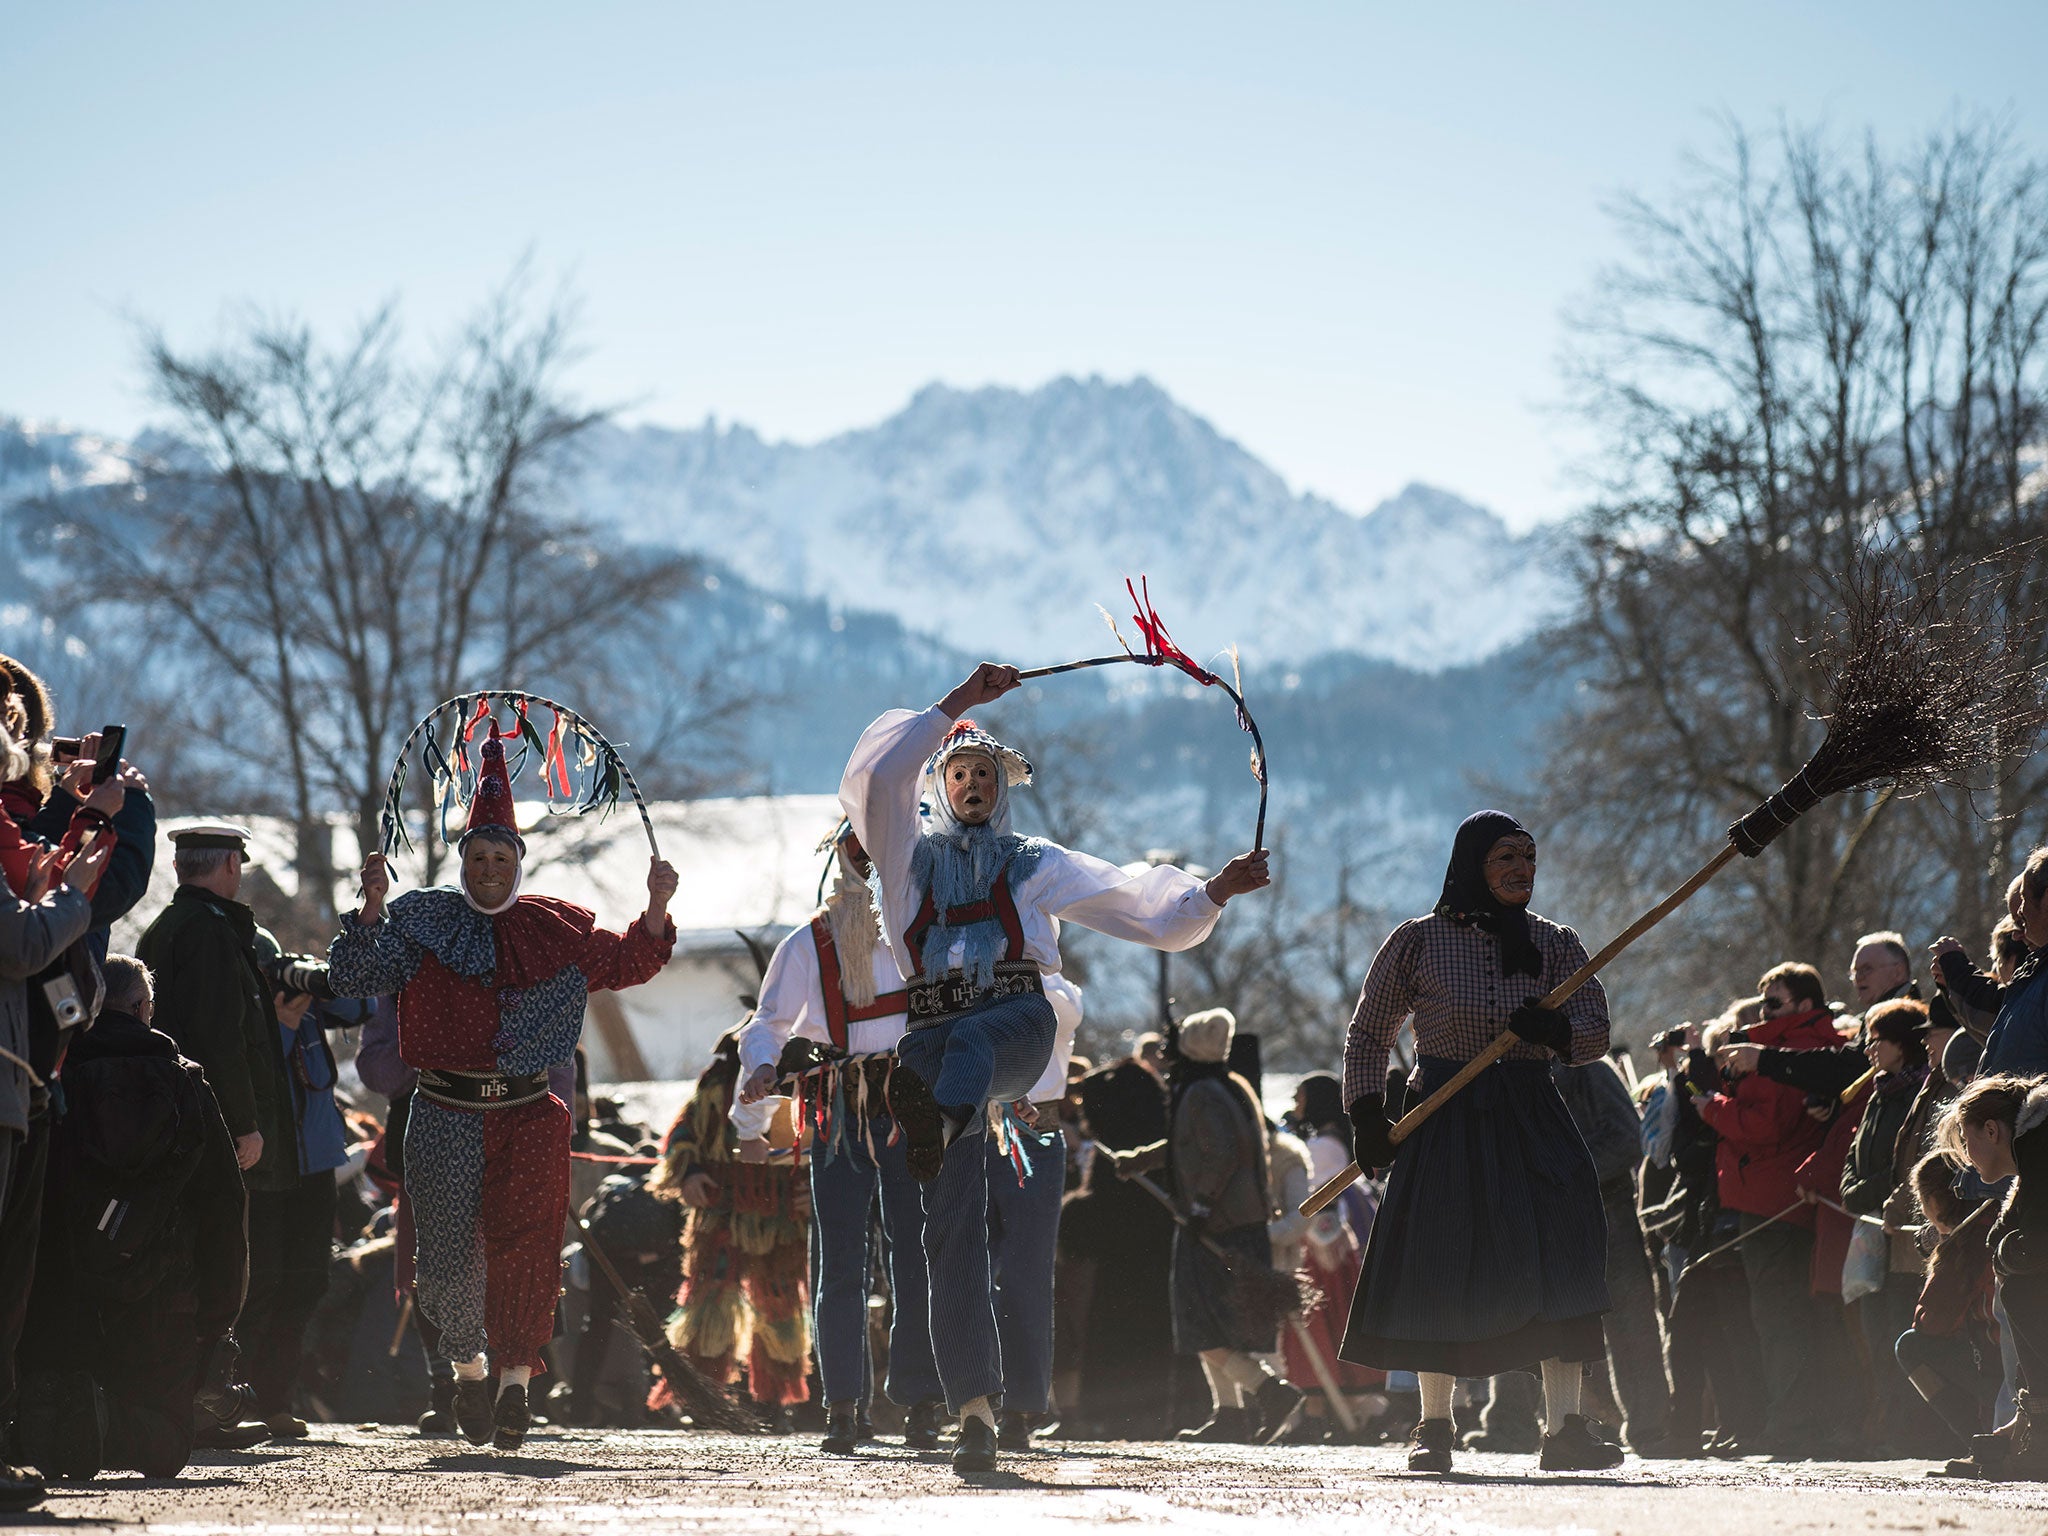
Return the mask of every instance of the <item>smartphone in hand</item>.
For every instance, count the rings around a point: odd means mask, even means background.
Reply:
[[[101,733],[91,782],[96,785],[106,782],[119,768],[125,744],[125,724],[108,724]]]

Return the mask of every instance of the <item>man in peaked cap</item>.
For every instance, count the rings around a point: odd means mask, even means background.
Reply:
[[[456,1426],[471,1443],[517,1449],[530,1423],[528,1383],[552,1334],[559,1287],[559,1250],[569,1202],[570,1110],[549,1092],[548,1069],[573,1056],[589,992],[641,984],[658,974],[671,955],[676,931],[666,912],[679,880],[671,864],[651,861],[646,913],[622,933],[597,928],[592,912],[553,898],[520,894],[526,843],[517,831],[504,745],[493,721],[462,838],[458,884],[408,892],[385,904],[391,880],[382,854],[372,854],[362,871],[363,907],[346,917],[330,948],[330,983],[338,996],[397,995],[400,1057],[419,1072],[404,1142],[405,1182],[417,1225],[416,1297],[456,1372]],[[500,1374],[495,1395],[488,1380],[492,1364]]]
[[[249,829],[229,822],[197,822],[169,831],[178,886],[171,901],[143,935],[136,952],[157,979],[156,1027],[172,1037],[186,1056],[202,1065],[236,1144],[237,1159],[250,1189],[284,1190],[297,1182],[296,1145],[272,991],[258,959],[255,915],[238,897],[248,854]]]

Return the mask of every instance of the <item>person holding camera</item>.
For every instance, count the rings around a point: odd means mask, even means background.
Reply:
[[[40,1122],[47,1147],[47,1115],[34,1113],[43,1094],[41,1075],[31,1068],[29,981],[84,935],[92,919],[89,892],[108,856],[104,844],[95,836],[60,866],[39,856],[23,859],[0,880],[0,1329],[0,1418],[10,1417],[14,1388],[13,1355],[25,1311],[41,1217],[42,1165],[31,1132]],[[42,1483],[12,1467],[0,1463],[0,1511],[29,1509],[43,1497]],[[4,723],[0,725],[0,774],[11,779],[27,767],[28,757]]]
[[[1833,1052],[1840,1047],[1820,974],[1810,965],[1788,962],[1769,969],[1759,982],[1764,1017],[1742,1041],[1732,1041],[1716,1053],[1723,1080],[1718,1091],[1696,1092],[1692,1103],[1717,1138],[1717,1195],[1721,1209],[1737,1213],[1743,1240],[1740,1249],[1763,1366],[1766,1404],[1763,1448],[1792,1460],[1810,1456],[1824,1428],[1822,1326],[1810,1284],[1814,1243],[1814,1206],[1801,1202],[1800,1167],[1826,1140],[1827,1129],[1808,1114],[1808,1092],[1773,1074],[1785,1057]]]
[[[334,997],[324,959],[286,953],[272,934],[258,926],[254,942],[259,964],[269,985],[285,1067],[285,1114],[280,1117],[296,1158],[297,1181],[289,1187],[251,1192],[249,1203],[250,1285],[237,1329],[255,1399],[255,1412],[277,1439],[303,1438],[309,1427],[291,1410],[306,1329],[328,1286],[337,1208],[336,1170],[348,1162],[348,1135],[334,1092],[339,1070],[325,1031],[358,1027],[372,1012],[368,1001]]]

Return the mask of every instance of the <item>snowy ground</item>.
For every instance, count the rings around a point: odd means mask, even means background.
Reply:
[[[140,1527],[177,1536],[240,1530],[275,1536],[364,1536],[381,1532],[473,1536],[632,1536],[655,1532],[875,1536],[962,1531],[1010,1536],[1160,1528],[1192,1533],[1367,1532],[1374,1536],[1487,1536],[1490,1532],[1655,1533],[1659,1536],[1719,1536],[1780,1531],[2038,1533],[2048,1526],[2048,1485],[1987,1486],[1926,1479],[1922,1464],[1860,1465],[1634,1462],[1609,1475],[1542,1475],[1528,1457],[1465,1455],[1452,1479],[1410,1477],[1397,1450],[1051,1444],[1046,1453],[1009,1457],[997,1474],[966,1481],[952,1473],[943,1456],[881,1445],[850,1461],[819,1456],[808,1439],[753,1440],[657,1432],[535,1432],[521,1456],[462,1452],[403,1430],[320,1427],[312,1443],[207,1457],[173,1485],[116,1477],[62,1487],[22,1524]]]

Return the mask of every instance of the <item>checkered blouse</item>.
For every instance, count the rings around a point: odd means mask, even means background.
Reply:
[[[1512,1009],[1549,991],[1584,963],[1588,955],[1575,931],[1531,913],[1528,919],[1530,936],[1542,958],[1542,977],[1502,976],[1499,939],[1483,929],[1433,914],[1401,923],[1386,940],[1368,971],[1347,1035],[1342,1085],[1346,1104],[1384,1091],[1390,1051],[1403,1021],[1412,1013],[1418,1054],[1461,1062],[1471,1059],[1505,1029]],[[1584,985],[1563,1006],[1572,1027],[1572,1062],[1586,1064],[1606,1052],[1610,1038],[1605,992],[1597,978]],[[1548,1049],[1522,1041],[1509,1051],[1508,1059],[1547,1060]]]

